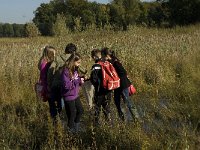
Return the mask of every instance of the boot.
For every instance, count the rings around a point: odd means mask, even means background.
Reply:
[[[118,113],[119,115],[120,120],[121,118],[121,121],[125,121],[125,118],[123,112],[122,111]]]
[[[75,131],[77,132],[81,132],[85,131],[84,128],[83,129],[80,125],[80,121],[79,123],[75,123]]]
[[[76,127],[72,128],[68,128],[70,129],[68,130],[70,134],[76,134],[77,132],[75,128]]]
[[[75,131],[78,132],[79,132],[80,128],[80,123],[75,123]]]

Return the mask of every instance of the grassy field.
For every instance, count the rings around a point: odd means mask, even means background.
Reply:
[[[200,54],[200,26],[197,25],[183,28],[179,27],[172,29],[160,29],[134,28],[127,32],[114,32],[110,31],[102,32],[89,32],[70,34],[65,37],[56,38],[48,37],[41,37],[29,39],[21,38],[1,38],[0,41],[0,137],[0,149],[78,149],[139,149],[183,149],[187,150],[200,149]],[[48,104],[37,100],[34,91],[34,85],[38,78],[39,72],[37,68],[37,64],[42,51],[41,48],[48,44],[57,48],[60,54],[64,51],[65,45],[70,42],[77,44],[78,50],[83,55],[83,66],[85,66],[90,70],[92,62],[89,56],[90,52],[93,48],[109,47],[116,51],[117,55],[121,60],[128,72],[128,74],[137,90],[137,94],[133,95],[132,97],[137,106],[142,119],[142,123],[138,124],[131,123],[127,124],[120,123],[118,120],[114,120],[114,127],[104,125],[100,128],[93,128],[84,97],[80,100],[84,103],[85,113],[82,120],[86,128],[85,132],[73,136],[69,135],[59,122],[57,126],[53,126],[49,115]],[[112,103],[112,113],[116,116],[116,110]]]

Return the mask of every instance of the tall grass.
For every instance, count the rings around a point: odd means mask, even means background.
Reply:
[[[0,134],[0,149],[200,149],[200,103],[199,99],[200,95],[200,43],[200,30],[199,26],[191,26],[182,28],[178,27],[173,29],[160,29],[134,28],[127,32],[114,32],[110,31],[86,32],[73,34],[58,38],[46,37],[40,37],[31,39],[15,38],[4,38],[0,39],[0,67]],[[132,123],[126,124],[119,122],[116,118],[112,127],[105,125],[99,128],[93,128],[85,100],[81,95],[85,110],[83,118],[83,123],[86,127],[86,131],[77,135],[70,135],[63,126],[61,122],[54,126],[49,116],[48,108],[48,104],[38,101],[35,96],[34,89],[34,85],[38,78],[38,73],[37,64],[42,51],[41,48],[48,44],[57,48],[59,53],[63,52],[66,44],[70,42],[77,44],[78,50],[83,55],[83,66],[90,70],[92,63],[89,56],[90,52],[93,48],[109,47],[116,51],[117,55],[121,60],[128,72],[128,75],[135,86],[137,90],[137,94],[132,97],[137,106],[142,119],[142,123],[136,124]],[[112,103],[112,113],[117,116],[115,106]]]

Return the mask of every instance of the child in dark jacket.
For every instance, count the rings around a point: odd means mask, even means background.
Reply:
[[[120,87],[114,90],[114,98],[115,104],[117,108],[119,117],[123,120],[125,119],[121,107],[121,96],[127,106],[130,112],[133,119],[139,121],[139,115],[137,111],[136,107],[131,98],[129,95],[129,89],[128,89],[131,84],[127,76],[127,73],[125,69],[117,58],[115,57],[114,52],[107,48],[103,48],[101,52],[103,58],[111,62],[116,70],[117,73],[120,79]]]
[[[62,74],[62,82],[61,93],[64,100],[66,113],[68,118],[68,126],[70,129],[70,131],[75,132],[79,131],[79,127],[81,115],[83,114],[83,109],[81,101],[80,102],[79,91],[80,85],[82,84],[84,79],[79,76],[78,70],[79,64],[80,66],[81,60],[80,55],[76,53],[77,54],[72,54],[66,63],[66,64],[63,69]]]
[[[102,79],[103,81],[101,66],[98,62],[101,61],[101,50],[97,49],[94,49],[91,53],[91,57],[94,59],[95,63],[92,67],[91,77],[90,78],[91,82],[93,85],[95,89],[94,99],[95,115],[95,119],[94,121],[95,125],[99,125],[99,118],[101,107],[102,105],[103,109],[103,112],[105,116],[106,121],[110,122],[110,107],[111,95],[111,91],[105,89],[102,84]]]

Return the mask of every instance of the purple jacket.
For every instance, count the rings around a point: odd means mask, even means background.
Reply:
[[[44,88],[44,91],[47,92],[47,71],[50,65],[51,64],[46,61],[46,60],[42,59],[44,60],[41,60],[41,62],[39,66],[40,72],[40,81]]]
[[[66,67],[64,70],[63,68],[62,77],[62,86],[61,93],[65,101],[71,101],[76,99],[79,95],[79,90],[81,83],[81,79],[78,75],[78,73],[79,72],[75,71],[73,76],[71,79],[69,72],[69,71]]]

